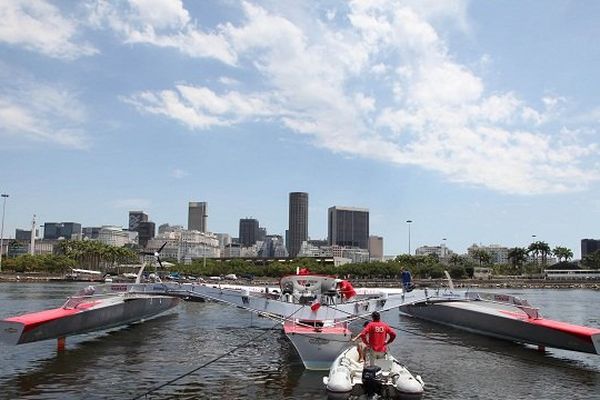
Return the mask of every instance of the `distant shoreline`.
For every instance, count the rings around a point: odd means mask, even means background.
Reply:
[[[487,280],[471,279],[453,280],[455,288],[510,289],[585,289],[600,290],[600,280],[554,280],[511,278],[509,279],[491,279]],[[63,275],[0,273],[0,282],[25,283],[72,282],[85,282],[102,283],[102,280],[75,280],[65,279]],[[399,280],[391,279],[384,280],[379,279],[349,279],[355,287],[372,287],[397,288],[401,286]],[[231,281],[225,281],[222,283],[255,286],[278,285],[279,280],[275,278],[257,278],[252,281],[243,280]],[[425,280],[421,279],[414,279],[413,283],[419,288],[427,287],[434,289],[447,286],[446,280],[438,279]],[[217,282],[210,281],[206,283],[216,284]]]

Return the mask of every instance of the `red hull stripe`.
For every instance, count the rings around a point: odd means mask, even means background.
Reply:
[[[71,309],[59,308],[41,311],[39,312],[31,313],[5,319],[5,321],[20,323],[24,325],[23,333],[27,332],[45,323],[70,316],[82,312],[96,304],[98,302],[92,302],[79,304],[77,308]]]
[[[600,329],[592,328],[583,326],[575,325],[557,321],[546,319],[534,319],[527,322],[548,328],[554,329],[563,332],[571,334],[579,337],[591,342],[592,340],[592,336],[595,335],[600,334]]]

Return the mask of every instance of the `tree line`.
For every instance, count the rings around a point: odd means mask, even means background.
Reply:
[[[506,275],[535,274],[546,268],[576,268],[573,263],[569,263],[573,255],[572,251],[565,247],[558,246],[551,250],[546,242],[536,242],[525,248],[514,247],[508,251],[509,264],[493,264],[491,254],[482,249],[477,249],[471,253],[471,257],[454,254],[447,260],[440,260],[437,255],[399,255],[395,259],[383,262],[353,263],[338,266],[322,263],[310,258],[302,258],[287,262],[272,262],[263,265],[241,259],[223,261],[216,259],[196,260],[189,264],[177,263],[169,269],[186,275],[219,276],[230,274],[245,276],[279,277],[295,273],[298,268],[307,268],[314,273],[333,275],[357,279],[399,279],[403,268],[408,269],[416,279],[435,279],[444,277],[444,270],[448,270],[454,279],[472,278],[476,267],[487,267],[496,275]],[[54,255],[24,255],[3,260],[3,270],[19,272],[34,272],[63,273],[75,268],[108,271],[121,264],[139,263],[139,252],[127,247],[116,247],[93,241],[64,240],[57,244]],[[583,268],[600,269],[600,251],[585,256],[580,264]],[[560,260],[558,264],[547,267],[547,259],[552,254]]]
[[[69,272],[72,268],[76,268],[105,271],[119,264],[134,263],[139,263],[139,257],[138,252],[133,249],[126,247],[118,247],[105,244],[97,241],[69,240],[62,240],[54,247],[54,254],[31,255],[27,254],[12,258],[7,258],[3,260],[2,266],[3,270],[18,272],[33,272],[62,273]]]

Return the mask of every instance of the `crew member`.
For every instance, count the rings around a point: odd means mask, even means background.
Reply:
[[[405,292],[409,292],[413,290],[412,281],[411,283],[412,277],[410,271],[406,270],[403,266],[401,270],[401,275],[403,288]]]
[[[392,328],[387,324],[381,321],[379,312],[376,311],[371,314],[372,320],[363,330],[360,335],[363,342],[368,346],[368,350],[370,365],[374,365],[375,360],[378,359],[384,358],[387,352],[387,345],[395,340],[396,334]]]

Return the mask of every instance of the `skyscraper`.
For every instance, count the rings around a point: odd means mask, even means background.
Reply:
[[[71,240],[80,240],[81,238],[82,229],[81,224],[72,222],[64,222],[58,223],[46,222],[44,225],[44,239],[48,239],[55,240],[61,238]]]
[[[142,211],[129,211],[129,219],[128,230],[131,231],[137,231],[137,229],[140,223],[149,221],[148,220],[148,215]]]
[[[244,219],[240,219],[239,230],[239,240],[240,244],[244,247],[248,247],[253,245],[257,242],[259,235],[259,222],[255,219],[248,218]]]
[[[141,222],[138,226],[136,230],[138,233],[138,241],[141,247],[145,247],[150,239],[155,238],[155,223],[150,221],[144,221],[146,222]]]
[[[308,240],[308,193],[304,192],[291,192],[289,195],[289,228],[286,237],[286,243],[290,257],[296,257],[299,251],[303,241]]]
[[[188,230],[196,230],[202,232],[207,232],[207,202],[189,202],[188,225]]]
[[[591,254],[599,250],[600,250],[600,240],[590,239],[582,239],[581,242],[581,258],[583,259],[586,255]]]
[[[355,247],[363,249],[368,249],[369,228],[369,210],[365,209],[350,207],[339,207],[335,206],[328,209],[328,244],[333,245]]]

